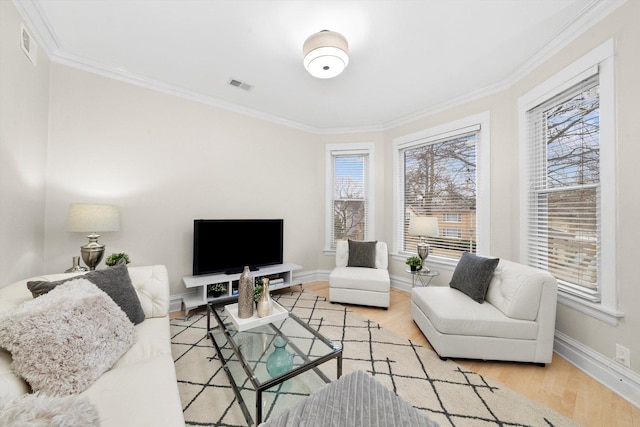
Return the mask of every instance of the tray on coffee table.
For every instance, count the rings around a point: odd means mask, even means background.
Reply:
[[[287,310],[275,301],[272,301],[272,314],[264,317],[259,317],[256,310],[254,310],[253,316],[243,319],[238,317],[238,303],[226,305],[225,307],[225,311],[238,331],[244,331],[279,320],[285,319],[289,314]]]

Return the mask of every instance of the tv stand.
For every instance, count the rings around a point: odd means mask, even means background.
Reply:
[[[232,269],[224,272],[223,274],[228,275],[238,274],[243,272],[244,268],[241,268],[237,269]],[[249,267],[251,272],[259,271],[261,269],[260,268],[256,266]]]
[[[186,295],[182,298],[183,308],[186,317],[193,308],[199,307],[213,301],[232,303],[237,300],[237,294],[233,292],[237,289],[237,284],[242,271],[228,274],[224,273],[183,277],[183,283],[186,288],[196,288],[196,293]],[[276,265],[262,267],[258,270],[253,272],[254,279],[260,277],[277,275],[283,280],[279,283],[275,283],[269,287],[270,291],[303,284],[300,280],[294,280],[292,272],[303,268],[301,266],[293,263],[285,263]],[[210,296],[208,292],[208,285],[224,282],[227,286],[227,292],[219,296]]]

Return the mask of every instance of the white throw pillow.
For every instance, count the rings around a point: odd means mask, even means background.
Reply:
[[[29,383],[34,391],[40,391],[49,395],[73,394],[82,392],[114,364],[135,342],[135,329],[127,316],[109,296],[86,279],[79,278],[57,287],[45,295],[26,302],[13,310],[0,314],[0,346],[11,352],[13,360],[12,369]]]

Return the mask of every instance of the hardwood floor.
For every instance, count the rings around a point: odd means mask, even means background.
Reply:
[[[482,375],[486,378],[501,384],[586,426],[601,426],[640,427],[640,409],[631,404],[596,381],[555,353],[553,361],[544,368],[530,364],[503,362],[492,362],[456,359],[457,363]],[[350,305],[351,309],[418,344],[432,348],[410,315],[410,293],[395,289],[391,289],[391,304],[388,310],[376,308]],[[304,285],[304,287],[328,298],[328,282],[315,282]]]

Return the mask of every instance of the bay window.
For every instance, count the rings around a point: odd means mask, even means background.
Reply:
[[[617,311],[615,261],[615,157],[613,40],[600,46],[525,95],[518,101],[521,125],[521,211],[523,218],[521,225],[521,258],[529,265],[549,271],[558,280],[560,302],[612,324],[623,314]]]
[[[334,250],[338,240],[367,240],[371,238],[372,232],[373,215],[371,207],[373,196],[370,182],[373,151],[372,145],[367,143],[357,143],[353,144],[332,144],[327,146],[327,183],[326,250]]]
[[[440,224],[440,236],[426,238],[431,247],[430,261],[437,259],[444,262],[455,262],[464,251],[475,253],[480,251],[486,254],[488,250],[489,186],[489,121],[488,114],[481,114],[394,140],[395,170],[394,223],[395,227],[394,240],[396,252],[402,255],[414,254],[420,237],[408,235],[410,215],[437,217]],[[456,222],[455,227],[446,226],[447,222]]]

